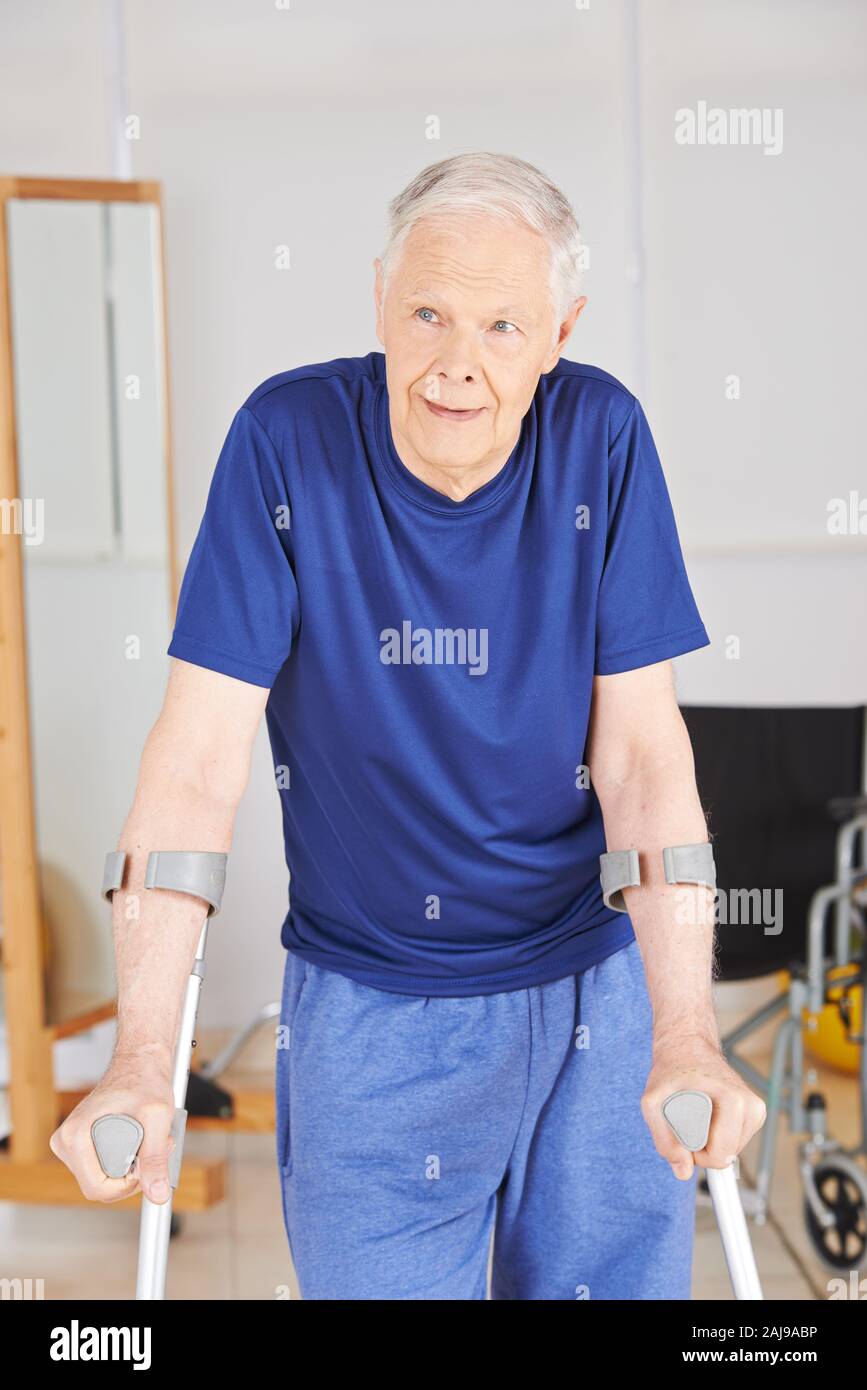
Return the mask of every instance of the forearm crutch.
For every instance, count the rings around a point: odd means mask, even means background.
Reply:
[[[734,1293],[736,1300],[764,1300],[739,1191],[735,1163],[723,1169],[707,1168],[705,1170]],[[685,1148],[694,1153],[707,1145],[712,1113],[712,1100],[705,1092],[684,1090],[673,1093],[663,1104],[663,1114],[673,1132]]]
[[[204,958],[210,917],[219,911],[225,881],[227,854],[221,853],[182,851],[151,852],[146,866],[145,887],[184,892],[205,900],[210,908],[198,941],[194,963],[187,983],[173,1062],[172,1086],[175,1114],[170,1130],[175,1146],[169,1158],[170,1197],[160,1205],[142,1195],[136,1300],[164,1300],[174,1190],[179,1181],[187,1114],[185,1105],[200,994],[205,972]],[[142,1125],[134,1116],[106,1115],[96,1119],[90,1130],[103,1172],[110,1178],[125,1177],[132,1167],[145,1134]],[[113,892],[122,887],[126,856],[122,851],[107,855],[102,894],[109,901]]]
[[[735,1165],[722,1169],[705,1169],[735,1296],[739,1300],[759,1300],[763,1298],[737,1182]],[[679,1091],[668,1097],[663,1106],[663,1114],[678,1139],[689,1151],[696,1152],[706,1147],[712,1113],[712,1100],[706,1093],[698,1091]],[[702,886],[713,893],[716,889],[716,873],[712,846],[705,842],[663,848],[662,854],[665,883]],[[638,851],[633,849],[605,852],[600,857],[600,881],[604,904],[615,912],[628,912],[623,890],[642,886],[641,863]]]

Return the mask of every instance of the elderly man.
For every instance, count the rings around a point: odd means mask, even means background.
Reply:
[[[140,894],[149,849],[228,851],[258,723],[265,709],[283,818],[291,901],[282,929],[286,961],[277,1067],[277,1139],[285,1221],[302,1295],[314,1299],[485,1299],[490,1238],[494,1299],[688,1299],[696,1162],[665,1124],[660,1105],[676,1089],[704,1089],[716,1107],[703,1165],[725,1166],[761,1125],[765,1108],[721,1056],[712,1003],[712,891],[666,881],[663,849],[708,842],[686,733],[676,701],[669,659],[708,644],[687,580],[663,475],[641,404],[608,373],[561,358],[581,309],[579,233],[569,202],[536,167],[510,157],[474,153],[425,168],[391,204],[390,240],[376,268],[377,335],[385,351],[292,369],[262,383],[233,417],[180,594],[166,703],[145,747],[135,802],[120,840],[131,869],[114,906],[119,998],[117,1046],[109,1072],[52,1139],[89,1197],[111,1202],[137,1189],[164,1201],[171,1104],[170,1063],[181,995],[205,913],[203,900],[163,890]],[[146,1130],[136,1172],[124,1180],[102,1177],[89,1139],[92,1120],[113,1110],[139,1116]],[[640,881],[603,897],[599,874],[605,849],[638,851]],[[128,896],[142,900],[133,925],[124,916]]]

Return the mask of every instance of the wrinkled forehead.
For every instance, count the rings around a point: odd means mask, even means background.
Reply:
[[[446,301],[474,296],[487,301],[490,308],[503,313],[525,313],[539,309],[540,301],[550,298],[551,261],[549,244],[540,233],[511,217],[471,212],[420,219],[408,232],[388,279],[400,298],[438,297]]]

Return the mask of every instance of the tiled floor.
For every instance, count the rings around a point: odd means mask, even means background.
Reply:
[[[171,1243],[168,1297],[175,1299],[266,1300],[299,1296],[284,1235],[273,1136],[193,1134],[186,1140],[191,1152],[226,1155],[229,1166],[229,1200],[208,1212],[185,1216],[182,1234]],[[0,1246],[4,1273],[44,1280],[45,1299],[76,1298],[107,1300],[133,1296],[138,1213],[101,1208],[38,1208],[0,1204]],[[771,1198],[772,1218],[763,1228],[750,1227],[766,1297],[796,1301],[827,1298],[830,1275],[813,1254],[804,1225],[802,1188],[796,1165],[797,1143],[782,1126]],[[698,1205],[693,1297],[698,1300],[732,1298],[712,1209],[707,1198]],[[858,1123],[857,1092],[854,1079],[822,1069],[818,1083],[827,1094],[832,1133],[849,1145],[856,1141]],[[270,1041],[266,1031],[245,1055],[245,1065],[264,1069],[252,1079],[266,1085]],[[755,1065],[766,1072],[770,1029],[754,1042],[749,1054]],[[742,1185],[755,1170],[755,1142],[743,1158]],[[720,1017],[724,1029],[736,1021],[721,998]]]

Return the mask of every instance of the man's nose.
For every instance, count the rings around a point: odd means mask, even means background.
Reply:
[[[445,340],[441,340],[436,360],[432,367],[429,378],[438,382],[441,391],[451,388],[460,388],[480,382],[482,375],[479,359],[479,346],[476,334],[473,330],[453,326]]]

